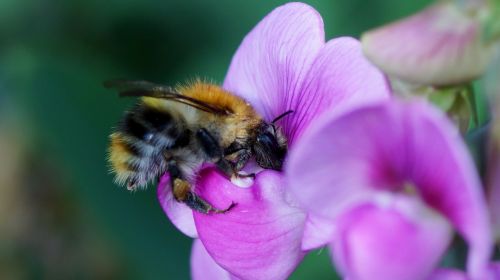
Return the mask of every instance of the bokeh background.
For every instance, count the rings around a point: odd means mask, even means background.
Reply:
[[[154,185],[146,191],[130,193],[114,184],[105,160],[108,135],[126,108],[132,104],[133,100],[119,99],[114,92],[105,90],[101,85],[104,80],[115,78],[144,79],[172,85],[194,77],[205,77],[221,83],[231,58],[244,36],[262,17],[285,1],[245,1],[223,0],[143,1],[121,0],[100,1],[0,0],[0,279],[189,279],[189,261],[191,240],[176,230],[166,218],[158,203]],[[347,35],[357,37],[364,31],[412,13],[424,7],[428,1],[373,0],[320,0],[307,2],[323,15],[327,38]],[[311,253],[290,279],[332,279],[335,275],[326,249]]]

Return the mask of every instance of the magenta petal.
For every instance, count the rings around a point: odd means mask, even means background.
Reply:
[[[365,58],[361,50],[361,44],[355,39],[346,37],[331,40],[321,49],[306,77],[300,95],[293,99],[290,108],[295,110],[293,115],[283,120],[282,124],[286,130],[292,130],[292,138],[299,137],[303,130],[312,120],[325,110],[337,112],[339,114],[360,106],[387,100],[390,95],[390,90],[384,75]]]
[[[172,191],[171,191],[169,175],[165,174],[161,179],[158,185],[157,193],[160,204],[167,216],[174,225],[183,233],[192,238],[196,238],[198,234],[194,222],[193,213],[191,209],[184,204],[177,202],[173,197]]]
[[[208,253],[199,239],[195,239],[193,243],[191,255],[191,280],[227,280],[231,279],[230,274],[218,265],[212,258]]]
[[[338,233],[332,245],[332,252],[339,271],[349,279],[364,280],[377,280],[381,279],[402,280],[416,280],[423,279],[430,274],[439,261],[448,246],[452,236],[451,226],[444,218],[421,203],[418,198],[401,196],[395,196],[391,194],[386,196],[379,202],[375,204],[366,203],[348,211],[339,219],[338,228]]]
[[[285,194],[283,180],[279,172],[271,171],[264,171],[258,174],[253,186],[246,188],[239,188],[234,185],[223,176],[212,170],[204,170],[201,175],[198,193],[218,208],[224,208],[234,202],[238,205],[227,213],[216,215],[206,215],[194,212],[195,221],[200,238],[209,253],[219,265],[234,275],[243,279],[284,279],[293,271],[304,255],[300,248],[305,219],[305,214],[299,209],[291,206]]]
[[[424,102],[402,103],[394,101],[381,105],[361,109],[343,116],[337,119],[324,117],[303,135],[291,152],[285,170],[290,190],[294,196],[305,208],[318,215],[333,219],[340,213],[362,201],[371,200],[374,194],[382,190],[402,192],[415,192],[423,198],[426,203],[447,217],[467,241],[470,247],[468,265],[469,272],[474,276],[484,269],[491,252],[491,242],[490,229],[485,202],[478,177],[469,154],[458,132],[444,115]]]
[[[323,23],[320,15],[310,6],[300,3],[290,3],[275,9],[268,15],[247,35],[234,56],[224,82],[224,88],[243,97],[253,105],[267,120],[271,120],[291,107],[289,103],[300,93],[300,86],[317,53],[324,44],[324,36]]]

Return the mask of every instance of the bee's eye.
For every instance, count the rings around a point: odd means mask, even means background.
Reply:
[[[257,141],[260,147],[260,149],[266,153],[271,153],[277,149],[279,145],[276,138],[272,133],[266,132],[257,137]]]
[[[257,141],[262,145],[270,148],[276,144],[277,144],[277,142],[275,136],[270,132],[266,132],[262,134],[261,134],[257,137]]]
[[[257,163],[264,168],[268,168],[276,170],[281,170],[282,164],[284,157],[285,152],[283,152],[274,133],[265,131],[267,132],[262,133],[257,137],[256,142],[254,149]]]

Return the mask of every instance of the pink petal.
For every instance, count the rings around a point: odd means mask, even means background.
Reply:
[[[341,113],[366,104],[387,100],[390,95],[390,90],[386,80],[382,73],[371,64],[363,55],[359,41],[348,37],[344,37],[331,40],[323,47],[314,61],[311,68],[308,72],[300,93],[296,98],[291,100],[290,108],[294,110],[293,116],[284,119],[282,123],[285,129],[292,132],[291,139],[297,138],[312,120],[326,110]]]
[[[411,145],[414,149],[411,160],[421,164],[413,165],[413,170],[407,170],[427,203],[447,216],[468,243],[469,251],[467,266],[468,272],[473,279],[484,272],[484,266],[489,260],[492,249],[492,241],[490,221],[486,203],[480,180],[473,162],[460,134],[439,112],[435,111],[434,116],[430,114],[425,123],[419,123],[415,118],[411,123],[414,127],[412,134],[413,136]],[[427,131],[428,135],[421,135],[423,131]]]
[[[388,74],[410,82],[428,85],[444,85],[455,84],[469,81],[481,75],[488,64],[492,53],[492,48],[485,45],[483,41],[480,22],[465,10],[461,10],[457,2],[449,1],[441,1],[412,16],[369,32],[361,36],[365,53],[370,60]]]
[[[335,225],[331,219],[325,219],[309,213],[306,222],[302,239],[302,250],[307,251],[318,248],[322,247],[327,244],[331,242],[334,237],[335,231]]]
[[[224,82],[224,88],[243,97],[248,101],[269,121],[291,108],[291,102],[300,95],[301,86],[306,74],[318,52],[324,44],[324,36],[323,23],[320,15],[310,6],[300,3],[289,3],[275,9],[268,15],[247,35],[234,56]]]
[[[191,279],[196,280],[227,280],[231,279],[230,274],[216,263],[208,253],[199,239],[195,239],[193,243],[191,255]]]
[[[170,181],[168,173],[162,177],[158,185],[157,192],[158,197],[160,204],[167,216],[174,225],[183,233],[192,238],[196,238],[198,234],[195,225],[192,210],[184,204],[177,202],[174,198],[171,190]]]
[[[469,279],[465,273],[459,270],[453,269],[437,269],[437,270],[432,273],[432,275],[426,280],[467,280]]]
[[[285,170],[289,188],[299,203],[314,214],[335,219],[339,213],[364,201],[370,201],[376,193],[382,190],[402,192],[415,192],[423,198],[427,204],[436,209],[448,218],[469,243],[470,251],[468,266],[469,271],[473,276],[483,270],[491,251],[491,239],[485,202],[478,177],[466,147],[457,131],[445,116],[440,112],[423,102],[403,103],[393,101],[385,104],[358,110],[336,119],[325,116],[306,132],[291,152]]]
[[[204,170],[200,175],[198,193],[217,207],[222,208],[226,207],[234,201],[238,205],[225,214],[209,215],[193,213],[200,238],[208,252],[220,266],[238,277],[245,279],[284,279],[293,271],[304,255],[300,247],[305,220],[305,215],[300,209],[293,206],[286,196],[282,176],[279,172],[271,171],[264,171],[258,174],[253,186],[246,188],[238,188],[224,177],[213,170]]]
[[[493,262],[489,265],[488,270],[490,274],[491,279],[496,279],[494,280],[500,279],[500,261],[496,260],[498,261]]]
[[[368,104],[388,97],[389,91],[384,76],[364,58],[358,41],[351,38],[339,38],[324,44],[324,35],[322,19],[314,9],[302,3],[290,3],[276,9],[259,23],[245,39],[234,56],[224,84],[225,88],[247,99],[268,121],[288,110],[294,110],[293,114],[284,119],[281,124],[290,143],[299,136],[312,119],[331,106],[338,111],[360,104]]]
[[[349,279],[364,280],[377,280],[382,279],[401,280],[424,279],[438,263],[450,242],[452,235],[451,227],[444,218],[434,212],[421,203],[418,198],[388,195],[378,204],[369,203],[361,205],[345,213],[339,220],[338,226],[339,230],[338,236],[332,245],[333,255],[339,270]]]

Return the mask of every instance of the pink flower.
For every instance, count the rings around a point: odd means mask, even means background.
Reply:
[[[366,104],[371,104],[388,98],[389,92],[384,76],[363,58],[359,42],[351,38],[338,38],[325,43],[322,19],[314,9],[304,4],[291,3],[277,8],[262,20],[245,38],[233,58],[223,86],[226,89],[245,98],[262,114],[265,119],[270,120],[288,110],[295,111],[279,123],[288,139],[292,152],[299,138],[325,110],[333,114],[338,114]],[[225,215],[207,215],[194,212],[171,198],[170,186],[164,175],[158,190],[159,200],[168,217],[183,233],[198,239],[194,244],[192,262],[192,274],[195,279],[221,279],[221,270],[228,277],[246,279],[285,279],[301,260],[305,253],[302,247],[302,237],[307,218],[306,214],[290,197],[283,173],[269,170],[259,172],[250,187],[239,187],[211,168],[201,170],[195,191],[216,207],[225,207],[233,201],[238,205]],[[222,267],[210,269],[206,267],[215,265]]]
[[[372,62],[389,75],[411,83],[429,85],[445,85],[465,83],[478,77],[483,74],[491,59],[493,52],[493,44],[486,39],[480,16],[488,15],[484,1],[435,1],[438,2],[420,12],[396,22],[370,31],[363,35],[362,39],[364,52]],[[491,15],[492,20],[498,15]]]
[[[457,130],[443,114],[424,102],[403,103],[396,100],[357,110],[336,118],[325,115],[306,131],[290,155],[284,172],[290,176],[289,188],[299,204],[324,223],[329,222],[331,227],[323,226],[331,236],[322,240],[329,244],[338,270],[349,279],[363,280],[388,279],[397,280],[426,279],[435,268],[450,242],[453,228],[459,232],[469,245],[467,268],[470,279],[483,279],[492,248],[488,214],[479,179],[467,150]]]

